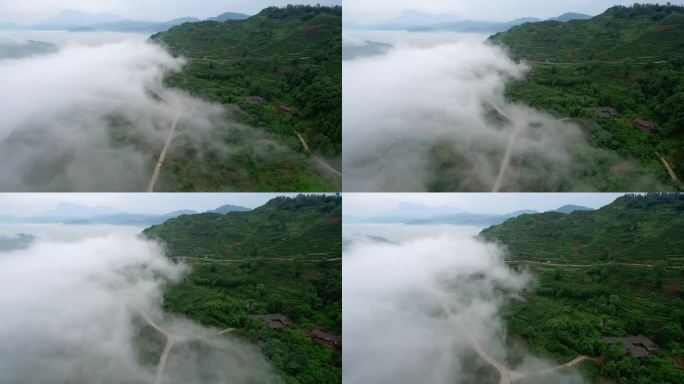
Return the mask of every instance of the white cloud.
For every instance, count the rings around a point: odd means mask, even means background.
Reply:
[[[528,66],[512,61],[502,48],[488,43],[480,36],[446,33],[381,32],[349,32],[343,36],[347,39],[390,42],[394,47],[385,54],[343,61],[343,158],[345,174],[344,187],[345,191],[407,191],[416,192],[440,190],[481,192],[487,191],[593,191],[608,188],[622,188],[629,190],[657,189],[658,183],[636,164],[628,172],[605,172],[605,177],[591,179],[585,176],[600,164],[605,168],[625,162],[614,153],[601,150],[589,145],[579,126],[521,104],[509,102],[503,94],[508,82],[525,77]]]
[[[39,240],[28,249],[0,253],[0,302],[4,311],[0,323],[0,383],[46,383],[63,382],[86,383],[135,383],[152,382],[158,357],[142,359],[138,349],[144,346],[161,354],[162,342],[155,347],[149,340],[156,335],[152,329],[143,332],[142,313],[147,314],[179,337],[178,353],[185,356],[179,360],[173,350],[165,376],[169,382],[195,383],[200,378],[210,378],[203,383],[241,382],[272,377],[272,370],[254,346],[246,345],[232,338],[218,336],[217,331],[203,328],[186,320],[174,319],[162,315],[161,304],[162,290],[167,283],[180,281],[186,268],[170,263],[157,244],[138,238],[133,234],[80,234],[76,226],[70,230],[81,238],[56,238],[35,233]],[[201,342],[206,338],[209,348],[187,348],[187,341]],[[220,358],[222,362],[211,367],[203,367],[202,360],[215,361]],[[140,337],[139,332],[152,333],[146,338]]]
[[[482,243],[469,236],[449,235],[429,235],[392,244],[364,241],[353,243],[343,256],[343,322],[344,344],[343,352],[344,382],[349,384],[402,383],[452,383],[481,381],[483,372],[491,372],[493,378],[497,377],[497,372],[476,355],[478,349],[506,365],[505,327],[499,312],[506,302],[515,298],[528,283],[529,276],[511,271],[503,261],[503,250],[494,245]],[[536,371],[549,364],[527,356],[524,367],[510,367],[524,372]],[[578,374],[571,373],[568,382],[578,383],[582,381]],[[559,376],[545,378],[559,383]]]
[[[146,42],[144,35],[101,33],[83,34],[54,32],[54,36],[60,48],[56,53],[0,61],[0,115],[4,116],[0,130],[0,191],[146,191],[156,162],[173,123],[177,123],[167,162],[176,154],[200,167],[211,159],[228,167],[234,153],[240,151],[258,161],[272,161],[295,154],[265,131],[239,123],[231,111],[220,104],[207,102],[178,89],[164,86],[163,80],[166,75],[181,70],[185,63],[185,59],[173,57],[159,45]],[[179,188],[172,173],[163,171],[155,190],[175,190]],[[228,144],[227,137],[239,131],[242,136],[241,142]],[[235,172],[243,172],[242,167],[234,162]]]

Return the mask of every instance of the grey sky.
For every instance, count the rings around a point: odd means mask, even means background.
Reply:
[[[549,18],[568,12],[577,12],[595,15],[614,5],[630,5],[636,2],[643,3],[665,3],[667,1],[629,0],[488,0],[349,0],[344,0],[344,21],[362,23],[383,21],[397,16],[404,10],[414,10],[439,14],[448,14],[457,16],[461,18],[474,20],[501,21],[525,17]],[[684,4],[682,0],[669,1],[674,4]]]
[[[541,211],[553,210],[567,204],[581,205],[593,208],[598,208],[611,202],[623,194],[619,193],[503,193],[499,194],[489,193],[368,193],[344,193],[343,198],[343,209],[345,215],[364,217],[373,216],[396,208],[400,203],[405,202],[437,207],[442,206],[454,207],[467,212],[500,214],[526,209]]]
[[[109,207],[132,213],[165,213],[177,210],[188,209],[203,211],[213,209],[226,204],[230,204],[253,208],[258,207],[274,197],[279,196],[294,196],[298,194],[272,193],[156,193],[152,194],[100,193],[22,193],[10,194],[0,194],[0,215],[23,216],[38,214],[56,207],[61,202],[77,204],[94,207]]]
[[[189,16],[203,18],[215,16],[228,11],[253,14],[268,6],[283,6],[289,4],[307,4],[340,5],[342,0],[96,0],[0,0],[0,22],[32,23],[47,18],[55,16],[64,9],[68,9],[91,13],[107,13],[130,19],[141,20],[168,20],[176,18]]]

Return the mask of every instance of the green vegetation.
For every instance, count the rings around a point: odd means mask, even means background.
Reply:
[[[330,334],[341,335],[341,196],[301,195],[295,198],[277,198],[250,212],[231,212],[225,215],[210,213],[182,216],[146,229],[143,234],[166,244],[168,256],[176,260],[183,260],[193,268],[182,282],[166,289],[164,305],[166,310],[182,314],[201,323],[222,329],[238,328],[237,334],[259,344],[266,356],[278,370],[286,383],[341,383],[341,358],[339,350],[325,347],[313,342],[308,334],[312,329],[320,329]],[[249,316],[282,313],[294,321],[291,326],[273,330],[261,321]]]
[[[684,372],[681,368],[684,349],[684,255],[681,251],[684,245],[681,229],[684,224],[684,194],[649,194],[644,195],[627,195],[596,211],[577,211],[570,214],[550,213],[523,215],[482,231],[481,236],[487,240],[500,242],[508,246],[509,256],[506,261],[514,268],[528,270],[534,275],[535,288],[524,294],[524,300],[509,303],[504,312],[511,344],[521,339],[531,352],[540,356],[551,356],[563,362],[581,355],[590,355],[601,359],[582,363],[581,371],[594,383],[601,377],[611,379],[619,383],[684,383]],[[609,336],[622,337],[642,334],[659,344],[660,351],[648,357],[636,358],[626,354],[619,346],[606,344],[601,337]]]
[[[624,157],[636,159],[662,180],[680,188],[681,184],[673,182],[658,155],[662,155],[681,179],[684,173],[684,7],[672,5],[635,5],[630,7],[616,6],[589,20],[575,20],[567,22],[549,21],[524,24],[493,36],[489,40],[507,47],[514,58],[529,63],[532,68],[526,79],[514,82],[507,88],[507,97],[543,109],[564,118],[570,117],[586,129],[591,144],[614,151]],[[610,106],[619,114],[612,116],[600,117],[593,108]],[[653,124],[653,128],[641,129],[635,125],[635,119],[642,119]]]
[[[306,139],[311,149],[329,155],[338,155],[341,151],[341,7],[305,6],[288,6],[284,8],[269,7],[247,20],[209,21],[182,24],[167,31],[153,35],[152,40],[162,43],[174,54],[186,57],[189,61],[182,73],[167,78],[168,84],[184,89],[196,95],[215,102],[237,104],[245,113],[244,122],[280,136],[290,147],[302,149],[296,133],[301,133]],[[295,116],[289,116],[283,105],[297,109]]]
[[[245,20],[209,21],[183,24],[152,36],[151,40],[164,45],[172,54],[182,56],[188,60],[182,72],[168,76],[165,80],[168,85],[182,89],[198,97],[220,104],[230,104],[231,119],[245,126],[225,128],[220,139],[231,148],[230,153],[215,151],[199,155],[196,150],[181,145],[168,159],[160,184],[162,190],[323,191],[338,190],[342,182],[326,170],[320,175],[314,168],[311,157],[298,135],[305,141],[311,151],[336,158],[341,151],[341,7],[303,6],[288,6],[284,8],[270,7]]]

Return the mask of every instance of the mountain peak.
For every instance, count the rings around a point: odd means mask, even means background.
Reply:
[[[101,206],[89,206],[67,202],[60,202],[56,207],[47,211],[40,215],[41,217],[64,218],[82,218],[101,215],[108,215],[121,213],[122,211],[114,208]]]
[[[419,26],[460,21],[462,18],[453,15],[445,14],[434,14],[426,12],[408,9],[401,12],[399,16],[387,21],[386,24],[406,25],[415,26]]]
[[[224,22],[228,20],[244,20],[250,17],[249,15],[240,13],[232,12],[225,12],[217,16],[209,18],[208,20],[222,22]]]
[[[567,12],[557,17],[551,18],[548,20],[553,20],[557,21],[566,22],[572,20],[584,20],[593,18],[593,16],[585,14],[572,12]]]
[[[559,208],[553,211],[553,212],[564,213],[568,214],[577,211],[590,211],[595,209],[583,206],[582,206],[570,204],[566,204]]]
[[[252,209],[240,206],[233,205],[229,204],[227,204],[210,211],[211,212],[222,214],[226,214],[230,212],[244,212],[251,211]]]
[[[47,19],[40,23],[44,25],[83,26],[87,26],[95,24],[113,22],[123,20],[119,16],[107,13],[91,13],[70,9],[64,9],[57,16]]]

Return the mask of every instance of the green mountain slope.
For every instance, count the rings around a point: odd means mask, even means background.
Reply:
[[[572,117],[587,130],[594,145],[616,151],[623,156],[636,158],[664,181],[681,186],[670,177],[659,155],[663,156],[680,179],[684,176],[684,73],[684,7],[671,5],[635,5],[630,7],[616,6],[591,19],[565,22],[551,21],[524,24],[490,37],[490,41],[506,46],[514,58],[528,62],[533,67],[526,79],[512,83],[507,90],[507,96],[514,100],[524,102],[554,113],[561,117]],[[616,111],[617,115],[601,117],[591,108],[610,107]],[[639,129],[633,121],[638,118],[652,123],[652,129]]]
[[[684,352],[684,238],[681,234],[684,223],[684,194],[650,194],[645,196],[629,195],[620,198],[611,204],[595,211],[577,211],[569,214],[547,213],[520,216],[484,230],[480,234],[483,239],[503,243],[510,251],[506,261],[512,268],[529,271],[533,278],[533,286],[520,300],[509,303],[503,312],[508,332],[507,341],[514,350],[528,350],[538,356],[550,356],[559,361],[566,361],[584,354],[598,359],[582,362],[581,370],[589,382],[598,383],[603,378],[618,383],[639,383],[643,382],[684,383],[684,370],[679,369]],[[617,346],[608,344],[601,338],[607,336],[620,337],[644,334],[659,345],[661,351],[644,358],[634,358]]]
[[[152,40],[162,43],[174,54],[188,58],[189,62],[183,72],[166,79],[168,83],[215,102],[237,104],[247,113],[246,122],[279,135],[294,148],[302,148],[296,133],[301,133],[313,150],[336,156],[341,150],[341,7],[301,6],[288,6],[284,8],[270,7],[245,20],[211,21],[184,24],[152,36]],[[287,107],[296,108],[295,115],[287,111]]]
[[[144,235],[162,242],[166,246],[168,256],[191,264],[191,270],[184,281],[166,289],[164,305],[167,310],[185,315],[202,323],[222,329],[238,328],[234,333],[258,343],[269,360],[273,363],[287,383],[341,383],[341,357],[338,350],[315,344],[308,333],[317,328],[334,335],[341,335],[341,196],[301,196],[296,198],[277,198],[250,212],[231,212],[224,215],[213,213],[182,216],[146,229]],[[283,313],[293,321],[293,325],[280,329],[273,329],[251,316]]]
[[[614,203],[594,211],[577,211],[567,214],[555,212],[518,216],[507,221],[501,225],[488,228],[481,233],[487,239],[500,241],[507,245],[513,259],[544,261],[551,259],[558,261],[580,263],[618,261],[623,262],[650,262],[668,260],[674,265],[684,266],[684,238],[681,234],[684,227],[684,195],[650,194],[645,197],[634,195],[630,195],[617,199]]]

